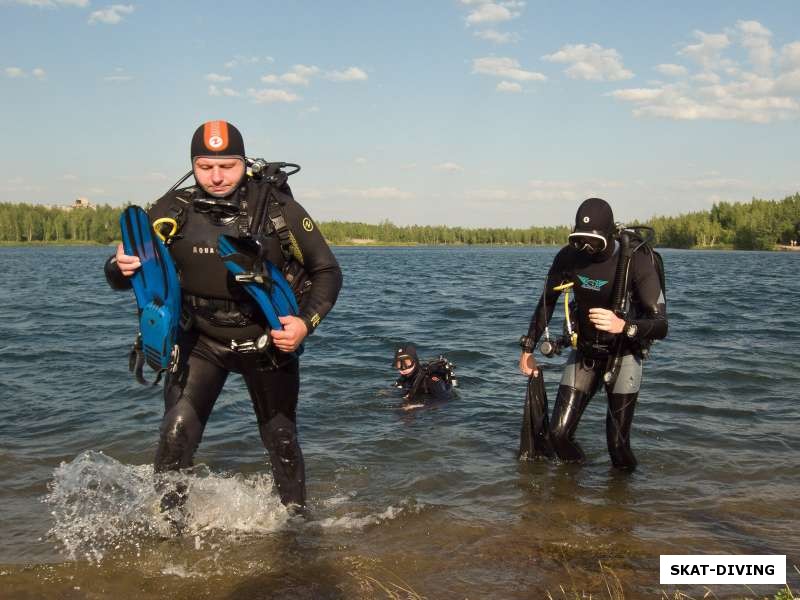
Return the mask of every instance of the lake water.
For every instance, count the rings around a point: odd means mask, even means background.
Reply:
[[[305,346],[298,422],[307,468],[311,518],[290,518],[276,499],[248,396],[239,377],[230,378],[211,418],[190,475],[189,530],[181,537],[172,536],[159,519],[151,469],[162,411],[161,389],[140,386],[127,371],[127,352],[137,330],[133,294],[110,291],[101,272],[109,248],[0,248],[0,598],[547,598],[605,597],[620,588],[625,598],[659,598],[677,589],[658,584],[659,554],[787,554],[789,584],[798,591],[800,556],[800,377],[798,373],[800,254],[664,251],[668,284],[669,338],[656,344],[647,365],[631,441],[640,464],[632,476],[612,472],[604,443],[605,398],[598,394],[585,414],[577,435],[589,457],[585,466],[516,461],[526,381],[517,371],[518,337],[524,333],[556,248],[336,248],[346,281],[337,306]],[[393,348],[404,339],[416,342],[425,358],[445,351],[457,368],[460,397],[445,405],[405,413],[390,386]],[[778,587],[711,586],[716,598],[774,594]],[[551,407],[564,357],[544,362]],[[706,587],[679,589],[700,598]]]

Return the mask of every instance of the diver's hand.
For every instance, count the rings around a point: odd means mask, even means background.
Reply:
[[[137,269],[141,267],[141,263],[139,257],[134,255],[135,256],[126,255],[124,252],[123,243],[118,244],[115,258],[117,265],[124,276],[128,277],[132,276]]]
[[[538,376],[539,368],[537,363],[532,353],[523,352],[520,357],[519,364],[520,371],[525,375],[529,377],[533,374],[534,376]]]
[[[625,321],[617,316],[613,311],[601,308],[591,308],[589,311],[589,319],[596,329],[614,334],[619,334],[624,330]]]
[[[279,350],[283,352],[292,352],[297,349],[308,334],[308,330],[304,321],[298,317],[292,316],[282,316],[278,318],[283,326],[283,330],[271,330],[270,333],[274,346]]]

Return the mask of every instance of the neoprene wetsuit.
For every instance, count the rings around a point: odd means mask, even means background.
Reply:
[[[262,441],[269,455],[275,483],[283,504],[305,505],[305,476],[303,459],[297,435],[296,419],[299,385],[299,363],[295,354],[285,354],[271,347],[265,352],[254,352],[252,342],[267,330],[266,321],[259,308],[228,271],[217,253],[217,240],[220,233],[238,237],[242,221],[252,215],[262,181],[247,178],[232,195],[242,209],[239,214],[228,215],[199,211],[194,200],[205,195],[199,187],[185,188],[169,193],[157,201],[148,212],[152,222],[163,216],[176,219],[181,226],[169,247],[180,276],[184,320],[179,336],[180,358],[176,372],[167,374],[164,392],[165,409],[154,466],[156,473],[190,467],[215,402],[230,371],[243,376],[253,404]],[[333,254],[315,224],[286,187],[281,188],[282,212],[290,233],[292,261],[301,264],[307,279],[298,276],[300,315],[311,334],[335,303],[342,283],[341,271]],[[105,267],[106,276],[113,289],[128,289],[131,285],[111,256]],[[266,244],[266,258],[282,269],[287,263],[276,235],[269,235]],[[184,501],[183,490],[166,494],[161,504],[165,509]]]
[[[550,424],[554,450],[560,459],[568,461],[582,461],[585,455],[574,437],[580,419],[589,401],[601,385],[610,354],[615,351],[616,335],[597,330],[588,318],[589,308],[612,308],[612,297],[618,260],[619,246],[600,255],[590,255],[567,245],[559,251],[548,274],[546,286],[531,320],[528,335],[536,344],[555,310],[560,293],[552,289],[566,282],[572,282],[577,312],[578,348],[570,354],[559,387]],[[642,250],[633,254],[630,270],[629,294],[631,307],[623,334],[623,356],[621,369],[613,387],[605,386],[608,399],[606,430],[608,450],[614,467],[631,470],[636,467],[636,459],[630,447],[630,430],[641,382],[643,350],[654,340],[664,338],[667,332],[666,304],[658,273],[650,255]]]

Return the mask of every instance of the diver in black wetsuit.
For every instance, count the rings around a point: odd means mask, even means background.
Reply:
[[[306,336],[312,333],[335,303],[343,280],[339,265],[315,223],[293,198],[285,179],[257,176],[254,168],[247,172],[243,139],[237,128],[224,121],[212,121],[198,127],[191,142],[192,171],[197,185],[171,190],[147,211],[152,223],[163,217],[175,220],[179,231],[169,239],[169,248],[180,277],[183,310],[177,369],[166,378],[164,393],[165,408],[154,466],[156,473],[190,467],[214,405],[230,372],[242,374],[256,414],[261,439],[269,455],[274,479],[282,503],[304,507],[306,498],[304,462],[297,435],[296,415],[299,387],[299,362],[294,352]],[[259,307],[231,275],[216,252],[218,235],[240,236],[251,226],[260,206],[263,210],[265,257],[283,271],[294,290],[300,306],[299,316],[280,317],[283,329],[270,331]],[[129,278],[140,264],[137,256],[125,256],[121,243],[116,254],[107,261],[105,271],[109,284],[116,289],[130,289]],[[163,495],[162,511],[184,504],[186,491],[180,487]],[[270,342],[266,351],[257,351],[256,340],[268,330]]]
[[[604,385],[608,399],[606,430],[608,450],[614,467],[625,470],[634,470],[637,463],[630,446],[630,431],[642,375],[642,359],[652,341],[666,337],[668,327],[664,292],[653,255],[645,251],[633,252],[628,273],[627,314],[623,320],[611,308],[621,244],[614,239],[616,227],[611,207],[603,199],[591,198],[581,204],[576,215],[575,229],[569,237],[569,244],[558,252],[549,271],[545,288],[533,315],[527,335],[520,340],[522,351],[519,363],[521,371],[528,376],[539,369],[532,353],[551,317],[561,292],[553,289],[565,283],[572,283],[576,302],[577,348],[570,353],[559,387],[550,423],[552,447],[559,458],[566,461],[582,461],[585,455],[574,437],[582,413],[600,385]],[[609,383],[603,381],[606,372],[613,372],[617,378]],[[609,368],[614,363],[616,371]]]
[[[440,401],[445,401],[451,399],[455,380],[453,376],[453,365],[442,355],[436,360],[425,363],[420,362],[415,344],[407,343],[396,349],[393,367],[398,370],[400,376],[393,385],[403,391],[404,406],[408,406]]]

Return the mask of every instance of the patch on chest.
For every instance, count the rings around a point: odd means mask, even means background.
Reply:
[[[192,254],[216,254],[216,248],[208,246],[196,245],[192,245]]]
[[[595,291],[600,291],[608,282],[608,280],[596,279],[592,279],[586,276],[582,275],[577,275],[577,276],[581,283],[581,287],[585,289],[589,289]]]

